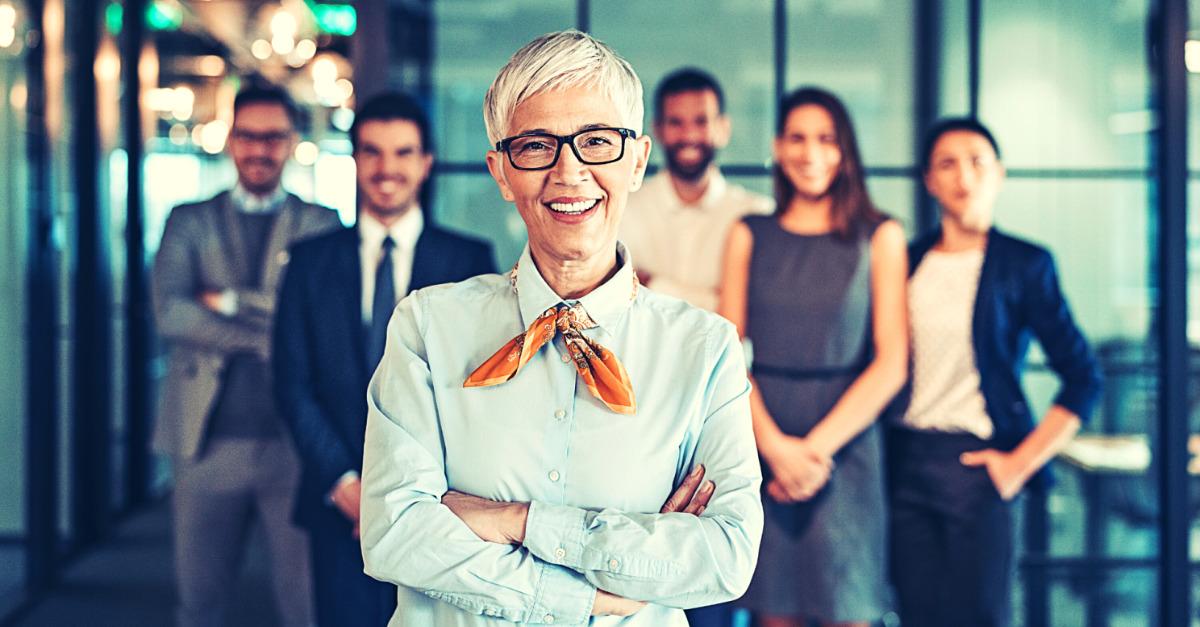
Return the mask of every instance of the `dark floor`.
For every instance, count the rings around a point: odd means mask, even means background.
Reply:
[[[73,626],[102,627],[170,627],[173,623],[174,598],[168,505],[161,503],[126,520],[112,539],[74,563],[63,575],[61,583],[15,625],[21,627],[69,627]],[[260,535],[254,533],[233,604],[230,627],[269,627],[276,624],[267,577],[267,553]]]

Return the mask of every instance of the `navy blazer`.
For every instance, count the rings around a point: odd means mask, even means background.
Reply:
[[[293,245],[290,262],[282,285],[275,318],[272,360],[275,394],[280,412],[290,429],[302,462],[302,475],[295,510],[296,521],[310,527],[329,519],[326,496],[346,471],[361,471],[367,410],[366,391],[372,373],[366,366],[365,330],[362,318],[361,273],[358,230],[349,228]],[[435,227],[427,222],[416,244],[409,290],[495,272],[491,245]]]
[[[994,425],[994,445],[1001,450],[1012,450],[1033,428],[1033,417],[1020,383],[1030,337],[1036,337],[1045,352],[1050,368],[1060,377],[1061,387],[1054,401],[1087,421],[1100,395],[1101,375],[1097,360],[1074,320],[1060,288],[1053,258],[1047,250],[1032,243],[1009,236],[993,228],[989,233],[972,319],[973,347],[987,412]],[[941,238],[940,228],[912,242],[909,249],[911,278],[925,255]],[[902,416],[909,396],[905,391],[896,416]]]

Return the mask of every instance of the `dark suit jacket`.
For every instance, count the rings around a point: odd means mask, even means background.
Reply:
[[[989,233],[972,320],[973,347],[987,411],[995,427],[994,443],[997,448],[1010,451],[1033,429],[1033,417],[1020,384],[1021,375],[1030,338],[1036,336],[1048,359],[1049,367],[1060,377],[1061,387],[1054,402],[1075,413],[1084,421],[1089,417],[1100,395],[1101,381],[1099,366],[1086,340],[1075,323],[1060,289],[1054,262],[1050,252],[1036,245],[1007,235],[993,228]],[[914,241],[909,250],[911,276],[941,235],[940,229]],[[897,417],[903,415],[908,397],[907,390],[899,398]]]
[[[291,249],[291,260],[281,288],[274,329],[273,355],[274,385],[278,405],[293,435],[304,467],[295,512],[297,522],[310,527],[330,519],[326,496],[346,471],[361,471],[367,410],[365,393],[372,373],[365,366],[365,331],[362,319],[358,230],[351,228],[302,242]],[[415,246],[410,290],[496,272],[490,244],[449,232],[427,223]]]

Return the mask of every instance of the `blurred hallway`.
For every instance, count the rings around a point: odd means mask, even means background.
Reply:
[[[66,570],[59,585],[13,623],[13,627],[61,627],[79,625],[94,627],[118,627],[167,626],[173,624],[174,591],[168,501],[155,503],[121,522],[110,540],[101,547],[85,555]],[[268,557],[262,537],[256,527],[249,540],[251,545],[232,606],[230,627],[273,627],[276,623],[271,605],[262,601],[272,597],[268,581]]]

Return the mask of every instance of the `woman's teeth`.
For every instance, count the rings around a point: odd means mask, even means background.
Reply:
[[[587,200],[570,203],[563,203],[553,202],[547,204],[553,211],[566,214],[580,214],[592,208],[598,203],[598,199]]]

